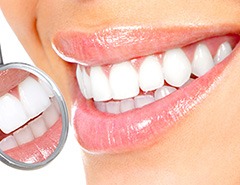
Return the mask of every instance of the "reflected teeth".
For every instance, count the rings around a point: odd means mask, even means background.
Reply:
[[[57,110],[53,103],[43,112],[43,114],[42,115],[31,121],[25,126],[24,127],[19,129],[12,134],[0,141],[0,149],[4,151],[11,149],[26,143],[30,142],[46,133],[47,130],[56,123],[60,116],[60,114]]]
[[[12,94],[7,93],[0,98],[0,117],[1,115],[0,124],[0,129],[2,133],[8,134],[14,131],[13,135],[11,135],[0,141],[0,149],[4,150],[15,147],[15,142],[19,145],[26,143],[42,135],[59,119],[60,115],[59,111],[55,104],[55,99],[52,93],[48,90],[38,81],[31,77],[27,77],[24,81],[20,83],[16,89],[16,96]],[[27,125],[22,128],[19,128],[26,124],[30,119],[31,120]],[[19,98],[16,97],[18,94]],[[16,142],[13,141],[16,140]]]
[[[9,133],[25,124],[29,118],[27,116],[21,103],[16,97],[8,93],[6,94],[0,98],[0,113],[1,117],[0,122],[0,129],[5,133]]]
[[[166,96],[183,87],[191,81],[194,80],[190,78],[191,74],[199,77],[205,74],[214,67],[214,65],[224,60],[232,51],[231,43],[225,42],[219,46],[219,48],[214,58],[207,46],[207,45],[199,43],[196,48],[191,62],[183,50],[184,49],[178,48],[167,51],[163,54],[159,55],[154,55],[148,56],[139,62],[140,66],[137,66],[137,58],[128,62],[123,62],[110,66],[108,71],[103,70],[101,66],[90,67],[89,74],[86,71],[85,67],[78,65],[76,74],[80,89],[83,95],[87,99],[94,99],[96,108],[101,111],[116,114],[124,112],[147,105]],[[145,95],[139,95],[141,91],[146,92]]]
[[[44,111],[51,103],[49,99],[48,95],[45,91],[41,84],[34,79],[30,77],[29,77],[19,84],[18,88],[20,99],[21,102],[29,118],[33,118],[37,115]]]

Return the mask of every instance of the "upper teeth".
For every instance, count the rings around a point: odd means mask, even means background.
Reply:
[[[43,86],[43,82],[39,82],[31,77],[27,77],[24,81],[19,84],[17,88],[18,90],[19,98],[18,98],[10,93],[7,93],[0,98],[0,130],[6,134],[8,134],[12,132],[25,124],[31,119],[30,123],[21,129],[14,132],[13,135],[7,137],[0,142],[0,149],[8,149],[13,147],[14,139],[17,139],[16,143],[19,145],[30,141],[46,132],[47,128],[49,128],[59,119],[59,114],[57,108],[53,108],[54,104],[51,100],[53,99],[53,95],[46,86]],[[37,116],[43,112],[43,114],[39,117],[37,119],[31,120]],[[28,131],[31,130],[31,133]]]
[[[198,44],[195,51],[192,63],[181,48],[172,49],[160,55],[154,55],[145,57],[139,68],[134,64],[134,60],[127,62],[118,63],[111,66],[109,73],[105,72],[101,66],[94,67],[90,67],[90,73],[87,73],[85,67],[78,65],[76,74],[80,89],[83,95],[87,100],[92,98],[96,101],[121,100],[131,98],[137,96],[141,90],[145,92],[152,91],[158,89],[158,92],[155,92],[155,97],[138,97],[134,99],[134,107],[139,107],[138,105],[142,102],[148,102],[142,104],[148,104],[154,100],[151,99],[158,99],[162,97],[161,93],[171,94],[175,88],[181,87],[189,81],[191,74],[193,74],[198,77],[203,75],[209,71],[216,64],[222,61],[231,53],[232,49],[231,45],[227,42],[225,42],[220,45],[214,59],[206,44]],[[110,101],[111,105],[107,106],[108,104],[103,106],[101,103],[97,103],[97,108],[108,112],[109,106],[113,110],[113,105]],[[119,110],[121,113],[121,103],[127,104],[128,105],[126,109],[130,109],[133,105],[132,101],[120,101]],[[164,85],[164,80],[166,81],[169,86]],[[117,111],[109,111],[113,113]]]

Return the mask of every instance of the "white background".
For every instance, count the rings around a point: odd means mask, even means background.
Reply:
[[[74,136],[73,131],[71,125],[70,128],[67,141],[64,147],[62,152],[58,155],[56,159],[46,166],[40,169],[32,171],[25,171],[19,170],[9,167],[3,163],[0,162],[0,184],[13,185],[11,184],[38,185],[49,185],[53,184],[56,185],[60,184],[75,185],[85,185],[85,177],[81,157],[82,153],[80,147],[77,142]],[[3,54],[4,63],[15,62],[24,62],[28,63],[33,64],[31,60],[19,42],[4,18],[0,9],[0,41]]]

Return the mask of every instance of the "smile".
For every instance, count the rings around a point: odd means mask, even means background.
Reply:
[[[54,152],[54,147],[57,146],[58,139],[54,140],[54,134],[58,136],[61,131],[60,110],[52,92],[48,88],[43,81],[40,80],[26,72],[19,73],[16,69],[15,73],[2,71],[2,74],[7,73],[4,83],[1,87],[5,87],[5,89],[1,91],[0,104],[1,119],[0,124],[0,149],[13,158],[20,161],[33,163],[42,161]],[[16,76],[18,76],[18,81],[14,81]],[[52,135],[52,140],[48,137]]]
[[[189,37],[179,37],[178,34],[184,32],[178,30],[177,34],[173,34],[171,38],[162,37],[164,42],[168,39],[168,45],[154,42],[151,37],[156,36],[156,32],[151,29],[146,33],[142,30],[144,34],[139,36],[138,41],[130,39],[137,35],[135,31],[130,32],[119,31],[118,36],[122,34],[131,41],[127,43],[118,40],[114,40],[115,36],[112,32],[108,34],[104,32],[92,34],[98,38],[94,40],[91,36],[76,32],[62,32],[55,37],[53,48],[60,57],[65,61],[77,63],[74,73],[76,74],[76,81],[73,87],[74,97],[75,102],[73,109],[73,124],[76,131],[78,141],[86,150],[97,153],[106,152],[119,152],[141,147],[154,143],[168,130],[173,126],[194,107],[205,99],[221,81],[223,72],[234,57],[234,50],[238,49],[239,36],[234,31],[224,30],[220,33],[207,31],[203,33],[195,30]],[[156,45],[162,47],[155,49]],[[156,44],[151,47],[151,42]],[[129,51],[132,47],[133,54]],[[146,45],[146,50],[142,49]],[[162,32],[158,35],[162,36]],[[174,45],[171,41],[175,41]],[[93,46],[95,47],[91,53]]]

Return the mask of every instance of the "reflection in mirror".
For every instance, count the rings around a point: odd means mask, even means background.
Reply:
[[[55,92],[56,88],[52,87],[50,83],[41,75],[37,75],[30,72],[31,70],[25,71],[27,70],[12,68],[8,68],[0,71],[0,148],[5,155],[17,161],[29,164],[40,163],[50,158],[58,147],[62,135],[63,121],[64,119],[64,130],[66,126],[66,112],[62,113],[64,109],[63,104],[60,100],[57,93]],[[64,138],[64,143],[66,138]],[[65,116],[63,120],[63,116]]]

